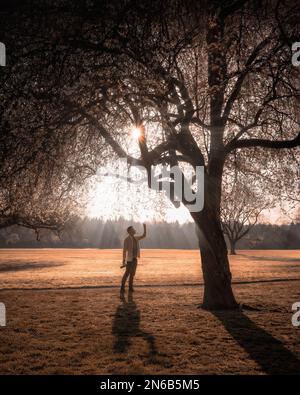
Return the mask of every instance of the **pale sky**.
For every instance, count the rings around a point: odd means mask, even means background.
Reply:
[[[143,222],[160,221],[185,223],[191,220],[188,210],[183,206],[177,209],[173,206],[163,192],[150,191],[147,185],[136,185],[109,175],[104,175],[94,182],[94,185],[90,192],[87,214],[90,217],[98,217],[107,220],[122,217],[130,221]],[[261,215],[259,222],[277,224],[288,223],[292,220],[278,207],[268,210],[264,210]],[[105,169],[104,173],[110,169]]]

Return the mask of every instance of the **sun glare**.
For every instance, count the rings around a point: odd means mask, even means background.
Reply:
[[[141,134],[141,132],[140,128],[136,127],[133,127],[131,131],[131,135],[133,139],[137,139],[136,140],[140,138]]]

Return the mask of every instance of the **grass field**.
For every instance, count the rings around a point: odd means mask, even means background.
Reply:
[[[122,271],[120,267],[120,250],[72,249],[45,249],[27,250],[1,249],[0,254],[0,302],[5,302],[7,313],[7,327],[0,327],[0,374],[104,374],[255,374],[300,373],[300,327],[293,327],[291,323],[292,312],[291,307],[294,302],[300,302],[300,251],[240,251],[237,256],[230,257],[235,292],[239,301],[255,307],[256,311],[222,312],[208,312],[197,308],[201,301],[203,290],[198,251],[168,250],[144,250],[138,267],[135,292],[132,299],[126,294],[123,300],[119,298],[119,284]]]

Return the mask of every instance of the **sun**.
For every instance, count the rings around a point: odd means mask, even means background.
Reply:
[[[131,135],[133,139],[138,140],[141,136],[141,129],[137,127],[133,127],[131,130]]]

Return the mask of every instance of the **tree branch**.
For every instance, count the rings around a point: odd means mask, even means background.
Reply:
[[[266,148],[275,149],[294,148],[298,146],[300,146],[300,131],[297,136],[293,139],[289,140],[280,140],[274,141],[267,139],[262,139],[254,138],[237,140],[232,144],[228,144],[226,151],[228,153],[233,150],[239,148],[263,147]]]

